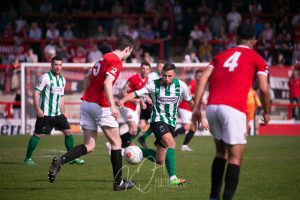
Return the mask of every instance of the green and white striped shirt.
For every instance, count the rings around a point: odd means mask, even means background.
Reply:
[[[176,127],[176,118],[178,106],[182,99],[182,98],[187,101],[191,101],[192,97],[189,90],[187,84],[182,81],[174,78],[172,84],[168,86],[165,86],[159,83],[161,79],[154,80],[141,89],[134,92],[135,96],[138,97],[145,95],[150,95],[153,102],[152,107],[151,122],[157,122],[159,121],[164,122],[171,126]]]
[[[61,97],[64,95],[64,90],[66,82],[65,78],[60,74],[58,78],[50,71],[41,76],[38,83],[35,88],[37,90],[41,91],[40,106],[40,107],[43,112],[45,116],[57,116],[61,114],[60,108],[59,105]]]

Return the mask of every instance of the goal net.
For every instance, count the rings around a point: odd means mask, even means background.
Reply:
[[[63,63],[62,75],[66,78],[65,95],[65,105],[67,116],[73,132],[80,132],[79,121],[79,114],[81,98],[83,94],[85,86],[87,82],[87,77],[89,70],[95,65],[92,63]],[[50,63],[22,63],[21,66],[21,134],[33,134],[36,117],[36,112],[34,106],[33,100],[34,88],[41,75],[51,70]],[[199,69],[203,69],[208,63],[175,63],[176,69],[177,77],[187,83],[194,78],[195,71]],[[113,93],[117,98],[127,79],[138,72],[141,63],[132,63],[130,64],[124,64],[123,69],[119,77],[114,86]],[[151,64],[152,71],[156,69],[156,64]]]

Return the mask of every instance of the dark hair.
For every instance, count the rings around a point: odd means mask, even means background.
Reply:
[[[176,68],[174,64],[170,63],[165,63],[163,67],[162,71],[166,71],[173,70],[175,71]]]
[[[201,69],[197,69],[199,70],[196,70],[195,74],[202,73],[204,71]]]
[[[241,24],[240,26],[239,24],[237,31],[237,35],[239,40],[249,40],[253,38],[255,38],[256,33],[254,27],[252,25],[248,24]]]
[[[140,66],[141,67],[145,65],[150,67],[148,68],[151,68],[150,62],[149,64],[147,61],[143,61]]]
[[[128,47],[133,48],[134,44],[134,43],[131,37],[127,35],[121,35],[121,36],[117,38],[116,45],[116,49],[123,51],[124,49]]]
[[[54,63],[54,61],[63,61],[63,59],[59,56],[55,56],[51,59],[51,63]]]

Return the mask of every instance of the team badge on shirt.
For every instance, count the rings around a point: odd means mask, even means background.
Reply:
[[[117,73],[118,69],[115,67],[114,66],[111,70],[111,73],[115,75]]]

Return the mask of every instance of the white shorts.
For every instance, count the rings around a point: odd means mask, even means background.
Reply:
[[[84,101],[81,102],[80,113],[80,123],[81,127],[86,129],[93,130],[98,130],[98,126],[103,127],[101,126],[115,127],[119,127],[119,125],[115,118],[112,115],[111,111],[109,107],[102,107],[96,103]]]
[[[186,124],[191,123],[192,113],[191,111],[185,109],[179,108],[178,109],[178,113],[182,123]]]
[[[246,144],[247,142],[246,114],[236,109],[226,105],[208,105],[206,109],[207,117],[209,123],[211,135],[212,134],[216,140],[223,140],[225,143],[233,145],[236,144]]]
[[[135,111],[129,108],[125,107],[121,107],[120,110],[122,117],[126,123],[128,121],[134,121],[137,125],[139,121],[137,111]]]

